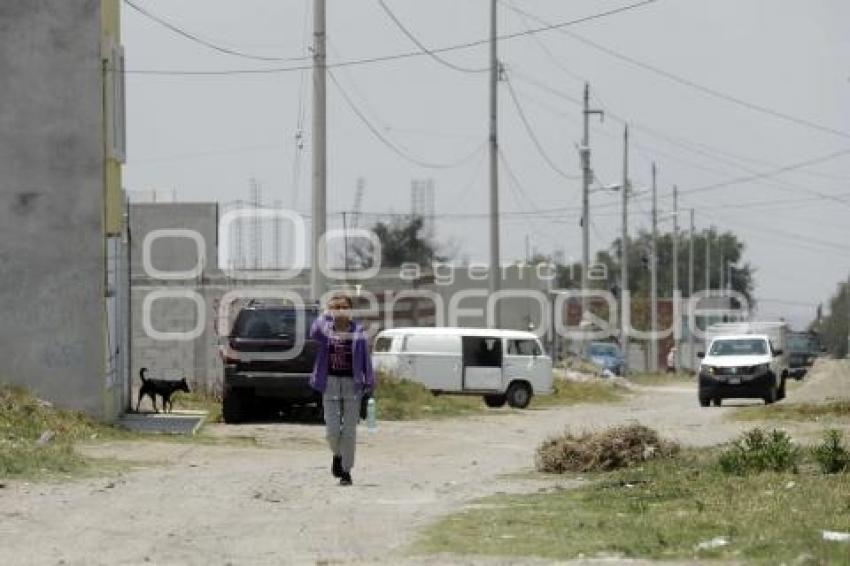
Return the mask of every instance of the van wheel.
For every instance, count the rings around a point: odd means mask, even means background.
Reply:
[[[230,424],[236,424],[244,421],[247,416],[248,410],[250,403],[250,398],[247,392],[236,389],[225,389],[222,402],[222,416],[225,423]]]
[[[527,383],[517,382],[510,385],[506,394],[507,402],[513,408],[525,409],[529,405],[532,394],[530,386]]]
[[[483,399],[486,406],[492,408],[496,408],[503,407],[507,401],[506,395],[484,395]]]

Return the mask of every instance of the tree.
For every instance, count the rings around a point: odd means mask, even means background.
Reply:
[[[434,262],[445,261],[446,257],[438,253],[439,245],[435,242],[427,238],[422,232],[424,225],[423,217],[411,215],[396,218],[390,222],[378,222],[371,228],[381,243],[381,267],[398,267],[405,263],[415,263],[421,266],[427,266]],[[362,269],[372,267],[374,260],[374,251],[371,245],[362,243],[354,246],[352,251],[355,258],[355,262]]]
[[[848,333],[850,333],[850,279],[846,282],[840,283],[836,292],[829,301],[830,313],[819,321],[813,322],[809,328],[819,334],[821,343],[831,355],[840,358],[848,355]]]
[[[718,289],[720,284],[720,258],[722,249],[725,262],[733,265],[741,263],[745,246],[732,232],[717,233],[714,229],[695,234],[694,289],[698,291],[705,289],[705,253],[706,241],[711,247],[711,267],[710,280],[712,289]],[[630,238],[628,264],[629,287],[633,297],[648,294],[651,285],[649,263],[651,233],[643,231],[635,238]],[[620,291],[621,239],[617,238],[607,250],[598,251],[593,262],[598,265],[606,265],[608,276],[607,280],[590,280],[590,288]],[[673,249],[674,233],[659,234],[657,243],[658,263],[658,293],[661,298],[672,296],[673,276]],[[754,268],[747,262],[731,270],[732,274],[731,288],[747,297],[751,304],[754,287]],[[679,286],[683,297],[689,297],[689,235],[680,233],[678,247],[678,268]],[[558,285],[562,288],[580,288],[582,267],[580,263],[558,267]],[[724,285],[726,276],[724,272]]]

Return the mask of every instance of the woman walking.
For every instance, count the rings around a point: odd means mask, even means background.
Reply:
[[[360,414],[361,398],[370,395],[374,388],[374,379],[367,337],[362,325],[352,320],[352,299],[347,295],[339,294],[331,297],[327,304],[327,311],[314,322],[309,336],[319,344],[310,383],[312,388],[322,394],[327,437],[333,455],[332,474],[340,480],[340,485],[352,485],[351,471],[354,465],[356,441],[356,429]]]

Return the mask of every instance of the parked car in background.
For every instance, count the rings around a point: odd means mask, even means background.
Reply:
[[[587,347],[584,356],[604,372],[607,371],[615,375],[622,375],[624,364],[622,353],[617,345],[609,342],[591,342]]]
[[[813,364],[820,353],[819,343],[816,335],[808,332],[790,332],[788,341],[790,376],[796,379],[802,379]]]
[[[320,313],[317,306],[302,307],[253,304],[241,309],[236,316],[231,332],[222,348],[222,357],[224,366],[222,412],[225,423],[236,423],[249,418],[255,406],[255,401],[260,400],[276,405],[283,409],[296,405],[315,405],[317,409],[321,407],[321,397],[308,385],[316,354],[316,343],[309,339],[309,329]]]

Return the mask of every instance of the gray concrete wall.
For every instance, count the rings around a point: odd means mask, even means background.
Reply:
[[[39,395],[58,404],[103,416],[105,379],[104,322],[104,242],[102,222],[103,209],[102,76],[100,61],[100,4],[98,0],[3,0],[0,4],[0,184],[0,354],[3,360],[0,380],[29,387]]]
[[[206,249],[205,264],[205,272],[215,272],[217,268],[218,208],[217,203],[134,203],[130,205],[131,259],[132,274],[143,274],[143,247],[145,236],[155,230],[186,229],[200,233]],[[152,242],[150,249],[151,263],[154,268],[163,271],[185,271],[193,268],[197,260],[196,242],[183,237],[162,237]]]

